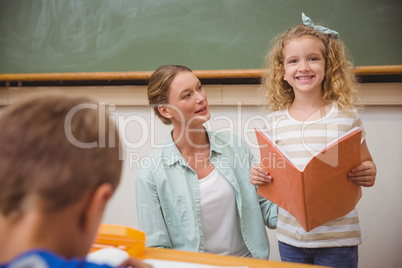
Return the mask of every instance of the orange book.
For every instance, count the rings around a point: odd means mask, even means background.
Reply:
[[[325,148],[313,156],[303,170],[299,170],[279,147],[260,129],[255,128],[257,139],[260,146],[261,160],[261,166],[269,172],[273,179],[273,182],[258,187],[257,193],[262,196],[273,202],[290,213],[301,225],[307,232],[321,225],[347,214],[355,208],[362,195],[361,187],[348,179],[347,175],[351,169],[355,168],[361,164],[361,131],[358,127],[353,129],[338,139],[331,143]]]

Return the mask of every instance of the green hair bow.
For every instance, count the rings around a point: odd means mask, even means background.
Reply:
[[[339,33],[335,31],[325,27],[321,26],[316,26],[310,18],[308,17],[303,13],[302,14],[302,18],[303,24],[310,28],[312,28],[324,34],[327,34],[331,36],[331,37],[335,39],[339,38]]]

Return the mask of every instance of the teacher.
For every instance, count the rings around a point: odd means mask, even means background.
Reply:
[[[243,140],[229,133],[207,131],[202,125],[211,118],[205,91],[200,81],[188,67],[177,65],[166,65],[158,68],[150,77],[148,89],[148,99],[156,114],[163,123],[173,125],[173,129],[163,144],[147,156],[152,164],[139,169],[136,181],[136,201],[140,229],[145,231],[147,246],[177,249],[180,250],[267,259],[269,255],[269,244],[265,227],[276,228],[277,216],[277,206],[256,194],[256,188],[250,183],[249,174],[254,156]]]

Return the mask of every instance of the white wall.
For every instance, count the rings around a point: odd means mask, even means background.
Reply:
[[[402,106],[368,106],[360,113],[367,132],[367,143],[378,169],[377,181],[373,188],[363,188],[363,197],[357,206],[362,229],[363,243],[359,248],[360,260],[360,267],[370,268],[385,267],[402,267],[402,236],[398,227],[402,226],[402,210],[399,206],[402,202],[402,175],[402,143],[400,139],[402,131]],[[120,116],[120,131],[130,144],[127,150],[121,184],[108,207],[104,219],[105,223],[126,225],[136,228],[138,227],[135,200],[135,180],[139,159],[149,153],[154,145],[160,144],[168,134],[171,128],[160,123],[147,106],[125,107],[118,106],[112,115],[119,121]],[[211,111],[212,117],[211,121],[212,129],[223,129],[230,130],[248,140],[250,144],[255,143],[253,135],[245,135],[242,131],[260,123],[257,117],[265,114],[257,106],[217,106],[211,105]],[[268,230],[268,234],[271,245],[271,260],[280,261],[275,230]],[[255,155],[259,155],[258,149],[253,148]]]

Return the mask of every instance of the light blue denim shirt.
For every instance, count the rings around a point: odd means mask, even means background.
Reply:
[[[170,134],[162,146],[143,159],[142,166],[138,172],[136,182],[136,199],[139,224],[139,228],[146,232],[146,245],[152,247],[159,247],[198,252],[204,252],[204,243],[201,222],[200,190],[197,175],[182,156],[181,156]],[[266,232],[265,225],[272,229],[276,228],[277,218],[277,206],[271,202],[257,195],[255,186],[250,183],[249,174],[254,157],[246,143],[241,139],[231,134],[219,132],[211,132],[207,131],[210,143],[210,161],[221,174],[228,180],[235,190],[235,197],[240,218],[241,232],[245,243],[252,256],[256,258],[267,259],[269,255],[269,244]]]

